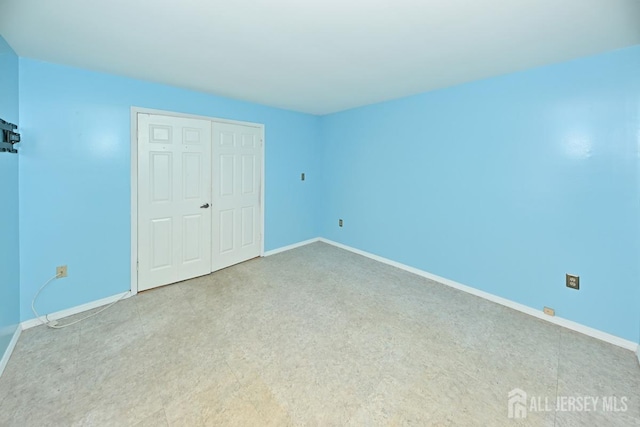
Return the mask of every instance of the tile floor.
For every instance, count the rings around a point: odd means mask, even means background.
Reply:
[[[61,331],[38,327],[24,332],[0,381],[0,426],[166,426],[235,425],[239,426],[446,425],[640,426],[640,369],[635,354],[331,246],[317,243],[267,258],[253,260],[207,276],[146,292],[121,302],[96,317]],[[528,411],[524,419],[509,419],[507,396],[514,387],[528,392],[527,409],[533,396],[547,399],[550,411]],[[568,398],[615,396],[618,411],[603,411],[601,399],[594,412],[553,411],[558,395],[569,410]]]

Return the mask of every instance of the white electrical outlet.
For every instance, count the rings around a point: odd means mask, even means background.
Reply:
[[[67,277],[67,266],[65,265],[61,266],[58,266],[56,269],[56,274],[57,278]]]

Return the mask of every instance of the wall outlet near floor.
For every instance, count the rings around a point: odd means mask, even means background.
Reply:
[[[56,274],[57,278],[67,277],[67,266],[65,265],[61,266],[58,266],[56,269]]]
[[[577,290],[581,289],[580,288],[579,276],[576,275],[566,274],[566,287]]]
[[[551,316],[555,316],[555,310],[551,308],[545,306],[543,309],[543,312],[548,315]]]
[[[343,227],[343,220],[341,219],[339,219],[339,227]]]

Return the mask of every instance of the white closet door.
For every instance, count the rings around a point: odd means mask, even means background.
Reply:
[[[139,291],[211,273],[211,121],[146,114],[138,114],[138,287]]]
[[[261,255],[262,227],[261,203],[262,130],[257,127],[235,124],[213,122],[213,198],[212,227],[213,233],[212,272]]]

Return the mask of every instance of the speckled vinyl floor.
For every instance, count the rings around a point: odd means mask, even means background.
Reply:
[[[588,426],[640,425],[640,367],[633,353],[325,244],[317,243],[267,258],[253,260],[204,277],[149,291],[121,302],[96,317],[61,331],[39,327],[24,331],[0,381],[0,426],[90,425],[190,426],[211,425],[261,426],[494,425]],[[528,395],[512,397],[512,409],[524,419],[509,419],[508,393],[517,387]]]

